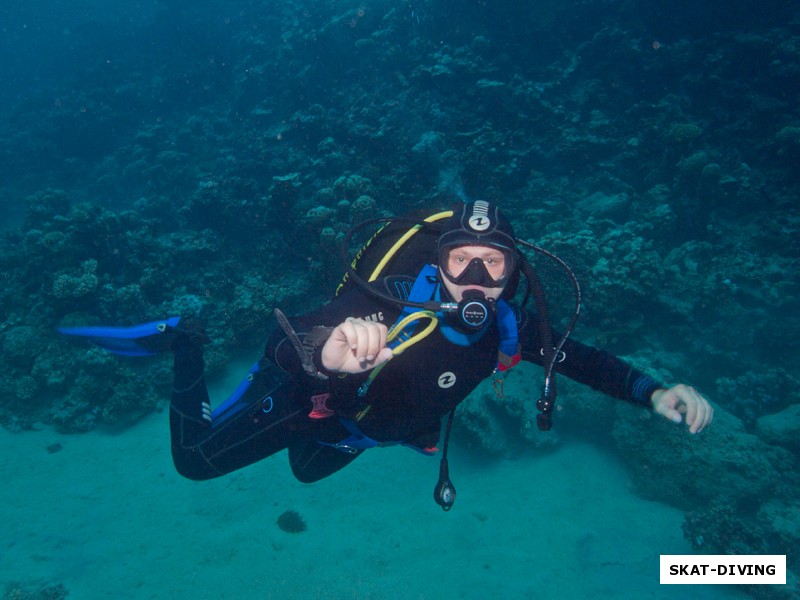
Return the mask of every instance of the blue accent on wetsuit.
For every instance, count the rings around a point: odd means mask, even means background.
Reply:
[[[630,400],[642,406],[651,407],[650,399],[653,392],[661,387],[655,380],[645,375],[640,375],[634,382],[631,389]]]
[[[248,403],[240,402],[243,396],[251,386],[255,378],[255,376],[260,370],[260,363],[255,363],[251,368],[246,378],[242,381],[228,398],[211,413],[213,427],[217,427],[237,414],[248,407]],[[263,402],[261,404],[269,404],[269,411],[272,407],[271,399],[269,403]]]
[[[205,411],[210,403],[204,378],[204,363],[201,345],[187,342],[175,349],[175,378],[170,406],[170,423],[173,461],[178,472],[189,479],[202,480],[217,477],[251,464],[287,448],[292,470],[298,480],[309,483],[327,476],[355,459],[359,453],[347,454],[332,448],[323,448],[317,443],[318,439],[339,440],[347,434],[337,419],[312,420],[308,418],[310,398],[319,382],[308,378],[305,374],[287,375],[265,359],[255,366],[233,394],[208,418]]]
[[[391,441],[386,441],[380,442],[366,435],[358,426],[356,422],[350,419],[340,418],[339,422],[352,434],[347,438],[339,443],[318,442],[326,446],[332,447],[347,453],[353,453],[377,447],[383,447],[395,445],[401,445],[417,451],[427,456],[431,456],[435,454],[435,450],[430,450],[411,444],[405,442]]]
[[[519,339],[517,327],[517,317],[515,311],[508,302],[501,298],[497,302],[498,311],[497,316],[497,324],[500,338],[499,351],[509,357],[513,356],[518,352],[519,346]]]
[[[321,445],[332,447],[345,452],[352,453],[358,450],[364,450],[376,447],[382,445],[395,445],[399,442],[379,442],[363,433],[353,420],[339,417],[339,421],[351,434],[349,437],[339,442],[333,443],[319,441]]]

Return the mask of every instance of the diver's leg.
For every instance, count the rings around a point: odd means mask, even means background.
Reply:
[[[201,346],[196,343],[177,343],[174,348],[175,362],[175,376],[170,413],[173,461],[179,473],[191,479],[201,480],[217,477],[248,465],[285,448],[307,421],[308,408],[296,401],[298,390],[292,379],[288,378],[278,383],[266,372],[251,373],[252,379],[236,404],[218,418],[212,419],[206,386],[203,374],[204,364]]]
[[[173,454],[176,448],[190,447],[209,435],[211,428],[210,403],[204,376],[204,359],[201,345],[185,338],[180,338],[174,342],[174,377],[170,408],[170,419]]]
[[[348,453],[333,447],[321,444],[313,438],[309,437],[293,441],[289,446],[289,459],[291,468],[294,475],[298,480],[304,483],[312,483],[328,476],[348,465],[364,451],[359,450],[353,453]]]

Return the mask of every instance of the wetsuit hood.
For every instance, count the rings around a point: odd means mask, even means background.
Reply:
[[[505,287],[512,281],[511,296],[514,293],[518,279],[519,265],[519,256],[513,228],[509,220],[502,214],[497,206],[487,201],[479,200],[474,202],[463,204],[453,210],[453,215],[444,224],[437,242],[438,263],[443,277],[458,285],[464,285],[462,279],[467,278],[469,283],[477,283],[485,287]],[[448,273],[446,267],[450,250],[463,246],[487,246],[498,250],[503,253],[506,265],[506,272],[497,280],[490,280],[485,268],[478,260],[472,261],[461,277]]]

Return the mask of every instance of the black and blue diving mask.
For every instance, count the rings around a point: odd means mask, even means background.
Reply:
[[[479,246],[460,244],[453,246],[440,248],[439,259],[439,266],[443,275],[452,283],[461,286],[478,286],[486,288],[503,288],[517,268],[517,259],[515,250],[494,245]]]

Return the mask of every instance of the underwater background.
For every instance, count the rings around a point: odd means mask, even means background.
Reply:
[[[0,591],[4,598],[455,598],[504,597],[799,598],[800,548],[800,315],[798,277],[800,254],[800,6],[796,1],[516,0],[213,1],[209,0],[33,0],[0,5],[0,299],[0,439],[4,530],[0,537]],[[217,401],[233,390],[274,326],[272,309],[301,313],[329,300],[343,272],[336,245],[351,225],[369,217],[433,212],[460,199],[498,201],[522,237],[556,253],[576,271],[584,291],[584,309],[574,337],[624,357],[658,379],[694,384],[715,403],[716,419],[701,436],[562,379],[554,430],[544,434],[531,425],[542,371],[529,365],[510,372],[503,402],[488,387],[474,393],[457,414],[450,464],[460,499],[447,515],[431,501],[438,463],[397,449],[376,450],[328,480],[307,487],[294,481],[280,455],[214,482],[182,481],[170,464],[166,411],[171,385],[170,359],[122,359],[59,337],[55,328],[75,324],[132,324],[171,315],[199,315],[213,340],[205,356]],[[702,554],[787,554],[788,586],[659,586],[658,556],[695,552]],[[537,261],[555,317],[563,326],[572,307],[571,285],[555,267]]]

